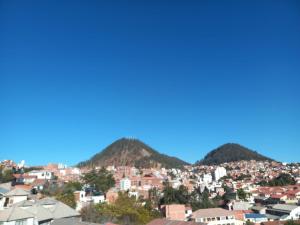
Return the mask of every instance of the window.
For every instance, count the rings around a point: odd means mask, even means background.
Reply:
[[[21,220],[17,220],[15,224],[16,225],[27,225],[27,220],[25,219]]]

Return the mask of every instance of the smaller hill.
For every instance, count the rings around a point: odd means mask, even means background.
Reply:
[[[265,160],[274,161],[273,160],[256,152],[241,145],[233,143],[227,143],[215,149],[210,152],[201,160],[196,162],[196,164],[209,165],[216,165],[228,162],[239,161],[243,160],[250,161],[250,160],[265,161]]]

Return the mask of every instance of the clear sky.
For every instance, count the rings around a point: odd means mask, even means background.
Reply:
[[[26,160],[30,165],[38,165],[50,162],[62,162],[71,165],[88,158],[120,137],[136,137],[161,152],[193,162],[204,157],[207,152],[224,143],[236,142],[280,161],[300,161],[300,1],[252,1],[140,1],[39,1],[28,1],[0,0],[0,159]]]

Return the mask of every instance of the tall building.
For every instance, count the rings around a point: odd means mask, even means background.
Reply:
[[[207,184],[211,183],[212,181],[212,176],[209,172],[208,174],[204,174],[203,177],[203,182]]]
[[[217,181],[221,178],[227,175],[226,169],[223,167],[217,167],[215,171],[214,170],[214,175],[215,181]]]

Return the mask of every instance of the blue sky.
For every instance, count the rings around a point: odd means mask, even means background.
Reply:
[[[179,157],[189,162],[194,162],[219,145],[229,142],[237,142],[279,161],[300,161],[300,101],[300,1],[64,1],[4,1],[0,2],[0,160],[9,158],[18,161],[24,158],[30,165],[38,165],[50,162],[62,162],[71,165],[88,158],[120,137],[136,137],[163,153]]]

